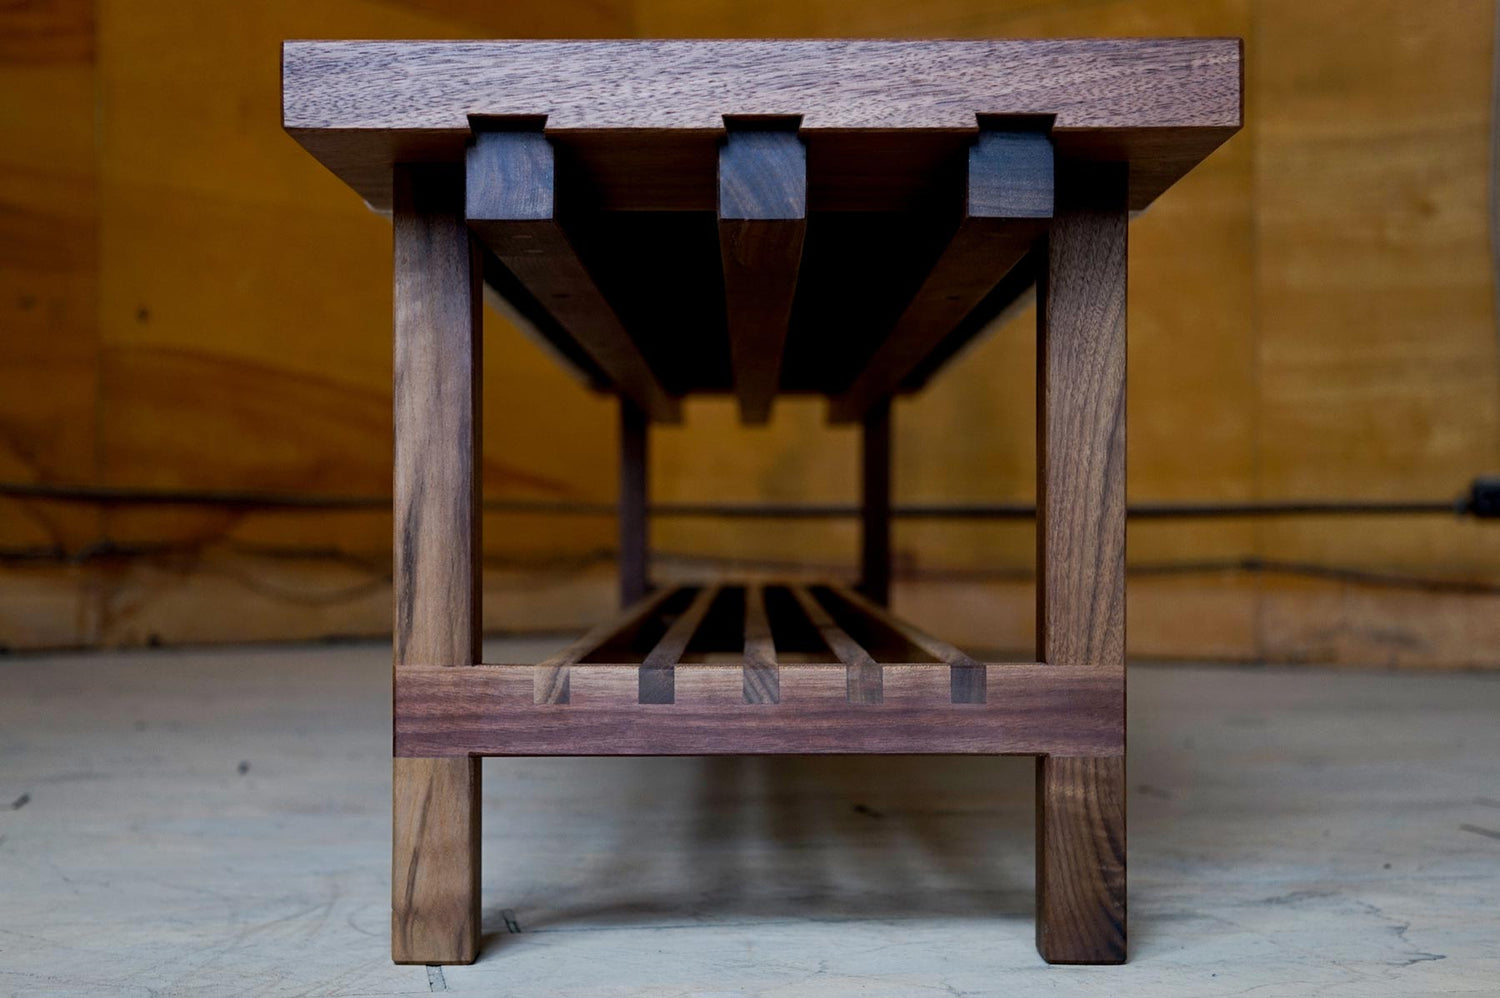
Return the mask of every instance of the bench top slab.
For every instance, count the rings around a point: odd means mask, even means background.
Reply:
[[[390,165],[401,159],[458,159],[473,117],[544,118],[549,133],[639,130],[724,132],[723,116],[800,116],[803,135],[854,130],[977,131],[979,116],[1051,118],[1060,151],[1089,158],[1127,159],[1132,163],[1131,207],[1142,208],[1241,126],[1242,42],[1234,38],[903,41],[888,40],[288,41],[283,45],[283,122],[286,130],[379,210],[390,208]]]

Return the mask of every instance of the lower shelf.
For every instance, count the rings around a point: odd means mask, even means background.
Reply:
[[[444,668],[404,667],[396,673],[395,752],[399,756],[769,754],[807,753],[994,754],[1106,756],[1123,754],[1124,677],[1119,670],[1023,663],[983,663],[913,627],[841,586],[754,583],[739,585],[683,586],[662,589],[542,663]]]

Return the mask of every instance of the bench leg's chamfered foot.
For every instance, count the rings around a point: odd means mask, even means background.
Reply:
[[[467,758],[394,759],[393,779],[392,958],[398,964],[470,964],[476,959],[480,940],[479,884],[480,858],[480,760]]]
[[[1073,964],[1120,964],[1126,960],[1125,762],[1122,757],[1074,758],[1044,757],[1037,759],[1037,875],[1037,947],[1048,963]]]

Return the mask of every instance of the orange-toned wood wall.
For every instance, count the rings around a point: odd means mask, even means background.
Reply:
[[[1239,35],[1246,39],[1247,128],[1132,226],[1129,491],[1133,500],[1424,498],[1456,494],[1476,472],[1500,471],[1500,368],[1488,234],[1494,8],[1490,2],[1354,0],[865,0],[548,0],[544,3],[246,0],[236,3],[39,0],[0,10],[0,481],[375,496],[389,493],[390,229],[279,131],[279,43],[286,37]],[[378,511],[253,512],[0,498],[0,645],[26,647],[378,634],[389,625],[389,513]],[[1500,526],[1444,518],[1308,519],[1145,522],[1131,526],[1131,648],[1136,655],[1500,666]],[[1033,491],[1031,314],[995,332],[895,415],[897,502],[1026,501]],[[489,498],[613,499],[615,407],[581,388],[493,312],[487,318],[484,490]],[[657,499],[852,501],[857,477],[854,434],[825,426],[817,403],[783,404],[769,429],[741,430],[729,402],[690,403],[685,427],[657,431],[651,472]],[[961,640],[1006,649],[1029,645],[1032,532],[1027,524],[900,523],[896,608]],[[606,518],[487,514],[487,624],[496,630],[576,626],[608,610],[614,523]],[[708,571],[730,559],[848,570],[857,548],[854,524],[662,520],[652,530],[665,575]],[[1468,589],[1378,585],[1257,570],[1270,562],[1466,583]]]

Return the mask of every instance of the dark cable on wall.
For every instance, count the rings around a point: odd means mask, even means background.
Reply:
[[[215,561],[213,571],[229,576],[250,590],[291,603],[329,605],[372,594],[391,582],[389,559],[320,548],[285,548],[232,541],[124,545],[101,541],[71,553],[60,548],[0,549],[0,562],[63,563],[71,566],[148,559],[160,565],[198,566],[208,546],[253,558],[339,564],[364,574],[364,580],[328,591],[294,590],[256,578],[244,571]],[[1447,578],[1353,566],[1244,556],[1227,558],[1132,562],[1125,569],[1130,577],[1192,576],[1237,574],[1296,577],[1338,582],[1367,588],[1398,589],[1465,595],[1500,595],[1500,582],[1470,578]],[[659,549],[652,554],[656,563],[690,571],[755,571],[836,577],[849,571],[847,565],[709,556]],[[485,554],[483,564],[487,570],[569,576],[615,562],[616,551],[600,547],[577,555],[546,558]],[[904,581],[975,583],[996,582],[1030,583],[1036,577],[1028,567],[951,568],[906,566],[895,573]]]
[[[243,512],[390,510],[390,496],[330,495],[200,490],[146,489],[122,487],[0,482],[0,497],[107,506],[181,506],[226,509]],[[1226,517],[1455,515],[1488,518],[1500,516],[1500,477],[1476,478],[1468,492],[1453,499],[1407,500],[1306,500],[1243,502],[1147,502],[1130,504],[1127,513],[1133,519],[1188,519]],[[859,506],[852,504],[703,502],[697,503],[658,502],[650,506],[651,515],[663,517],[778,519],[838,519],[858,517]],[[891,514],[900,519],[957,520],[1033,519],[1036,506],[1027,503],[897,504]],[[495,499],[483,503],[487,512],[520,514],[614,516],[613,502]]]

